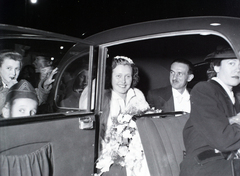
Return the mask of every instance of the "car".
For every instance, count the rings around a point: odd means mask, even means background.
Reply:
[[[191,89],[197,83],[208,79],[206,72],[209,65],[203,60],[208,54],[221,47],[230,47],[234,50],[236,57],[240,59],[240,35],[239,30],[240,18],[206,16],[202,17],[189,17],[151,21],[123,26],[98,33],[84,39],[23,27],[0,24],[0,50],[10,49],[21,53],[24,57],[24,67],[31,66],[37,56],[42,55],[48,56],[53,67],[58,67],[58,72],[54,77],[54,82],[46,103],[40,106],[36,116],[6,119],[0,119],[0,154],[2,166],[13,167],[6,163],[17,163],[16,167],[22,164],[22,167],[27,167],[26,157],[31,161],[35,159],[42,161],[35,163],[42,169],[42,173],[55,176],[76,175],[90,176],[96,173],[96,162],[98,155],[99,119],[102,113],[103,95],[106,85],[106,68],[114,56],[126,56],[132,59],[139,68],[140,81],[137,87],[146,96],[149,90],[169,85],[169,68],[172,61],[178,58],[185,58],[189,60],[195,65],[194,78],[188,85]],[[180,169],[179,165],[183,157],[184,146],[181,132],[188,117],[185,112],[164,112],[166,113],[143,114],[135,118],[139,131],[151,176],[178,176]],[[36,80],[29,77],[36,75],[27,73],[26,75],[20,73],[19,79]],[[80,82],[84,82],[83,87],[74,87]],[[182,114],[176,117],[175,114]],[[10,169],[9,173],[14,172]]]

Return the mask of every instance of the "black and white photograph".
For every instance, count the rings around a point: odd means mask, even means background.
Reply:
[[[240,1],[234,0],[191,1],[163,0],[138,1],[134,0],[6,0],[0,0],[0,176],[240,176]]]

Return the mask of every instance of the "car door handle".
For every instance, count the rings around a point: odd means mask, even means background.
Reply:
[[[86,117],[79,118],[79,128],[85,130],[93,129],[93,120],[91,116],[84,116]]]

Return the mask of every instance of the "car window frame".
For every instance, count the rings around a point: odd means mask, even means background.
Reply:
[[[86,54],[86,51],[84,51],[80,53],[69,58],[62,63],[63,64],[67,62],[68,63],[61,68],[61,72],[56,79],[56,81],[55,86],[56,84],[54,95],[53,102],[54,100],[54,106],[60,110],[68,110],[64,113],[70,113],[75,111],[84,112],[88,112],[92,111],[90,106],[91,102],[92,83],[93,71],[93,51],[94,46],[92,45],[89,46],[89,51],[87,54],[89,55],[88,66],[88,87],[88,100],[91,100],[87,102],[87,109],[85,110],[81,110],[77,108],[65,107],[58,106],[58,105],[56,102],[57,97],[58,93],[59,86],[64,72],[68,67],[70,65],[75,61],[77,60]]]
[[[93,49],[93,43],[85,40],[73,37],[60,34],[43,31],[35,29],[20,27],[20,28],[15,26],[7,25],[0,24],[0,30],[3,30],[5,35],[0,35],[0,40],[3,39],[8,39],[12,40],[19,39],[23,40],[26,39],[33,40],[37,40],[59,42],[68,42],[72,43],[72,46],[66,53],[71,50],[71,48],[78,44],[83,44],[87,46],[89,50],[89,52],[88,53],[91,61],[89,67],[92,73],[92,71]],[[37,114],[33,116],[28,116],[16,118],[7,118],[9,119],[2,118],[0,121],[0,127],[3,126],[10,126],[31,123],[37,123],[47,121],[63,119],[68,118],[79,118],[93,115],[93,112],[88,111],[81,113],[76,112],[70,113],[53,112],[49,113],[41,114]],[[91,79],[92,75],[91,73],[91,75],[89,79]],[[89,91],[92,90],[90,86]],[[66,58],[65,57],[64,55],[62,59]],[[88,95],[89,98],[92,95]],[[89,101],[88,104],[90,103]]]
[[[220,37],[225,40],[234,51],[238,59],[240,59],[240,53],[236,52],[236,50],[232,44],[232,42],[230,38],[219,32],[214,30],[205,29],[201,29],[199,30],[185,30],[181,31],[165,32],[160,33],[156,34],[144,35],[145,36],[126,38],[128,39],[119,40],[111,42],[99,44],[99,52],[102,57],[101,64],[101,69],[102,67],[101,73],[102,71],[102,76],[101,81],[102,81],[100,90],[97,91],[99,91],[98,106],[97,110],[99,111],[99,114],[102,114],[103,106],[103,101],[104,89],[105,81],[106,61],[108,57],[108,48],[114,46],[122,44],[124,44],[132,42],[140,42],[144,40],[154,39],[158,38],[171,37],[181,36],[192,35],[204,35],[202,36],[209,35],[214,35]]]

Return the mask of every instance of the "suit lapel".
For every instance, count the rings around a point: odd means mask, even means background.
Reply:
[[[167,112],[171,112],[175,111],[174,108],[174,103],[173,96],[171,96],[168,101],[167,100],[163,108],[164,110],[163,111]]]
[[[210,82],[217,86],[219,90],[224,97],[227,103],[226,106],[228,110],[227,112],[231,114],[227,114],[229,115],[229,117],[233,116],[237,114],[238,111],[239,113],[239,106],[238,108],[235,104],[234,106],[229,96],[222,86],[220,84],[213,80],[210,80]],[[234,102],[237,102],[236,96],[235,99],[236,101]]]
[[[239,113],[240,111],[240,104],[237,97],[235,95],[235,105],[234,106],[236,110],[236,113]]]
[[[172,91],[172,87],[170,86],[166,87],[165,86],[164,91],[161,91],[161,93],[158,97],[158,100],[161,105],[163,113],[164,112],[170,112],[174,111],[174,103]]]

